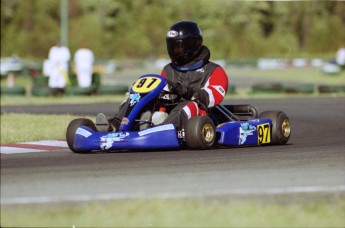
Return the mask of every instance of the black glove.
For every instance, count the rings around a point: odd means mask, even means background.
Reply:
[[[182,84],[177,82],[177,83],[171,81],[167,79],[167,84],[171,86],[171,92],[176,95],[179,96],[180,96],[186,99],[191,99],[193,97],[194,91],[193,89]]]

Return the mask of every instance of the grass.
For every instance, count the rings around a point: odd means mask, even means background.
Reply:
[[[281,79],[285,81],[297,82],[302,83],[310,83],[318,85],[318,84],[333,85],[345,85],[345,71],[335,75],[327,75],[321,72],[321,70],[317,68],[299,68],[289,69],[267,70],[262,70],[247,68],[249,69],[243,68],[235,68],[229,70],[230,76],[233,75],[241,76],[241,75],[249,77],[256,78],[261,77],[259,78],[274,79]]]
[[[165,199],[143,199],[80,203],[75,204],[69,203],[52,205],[48,204],[25,205],[17,206],[3,206],[1,212],[1,227],[8,227],[102,227],[344,227],[345,200],[344,195],[334,195],[319,197],[294,196],[288,200],[284,197],[275,197],[269,196],[246,199],[229,197],[223,198]]]
[[[1,144],[4,144],[20,142],[25,142],[43,140],[61,139],[65,139],[65,133],[68,125],[70,121],[77,117],[70,115],[40,115],[22,114],[6,113],[1,115]],[[85,117],[88,118],[93,119],[96,117]]]

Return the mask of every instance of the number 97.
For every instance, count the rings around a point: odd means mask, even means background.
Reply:
[[[263,144],[270,143],[270,125],[271,124],[268,123],[264,124],[258,125],[257,132],[258,130],[258,140],[259,144]]]

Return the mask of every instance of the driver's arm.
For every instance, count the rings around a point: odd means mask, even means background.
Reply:
[[[205,85],[201,88],[191,87],[178,83],[174,83],[168,80],[168,83],[171,87],[171,92],[189,100],[197,100],[209,108],[216,106],[221,103],[225,96],[227,92],[228,86],[228,78],[225,72],[222,67],[217,67],[211,74],[208,80]],[[164,77],[167,78],[164,71],[160,74]]]
[[[204,87],[199,89],[194,88],[194,92],[193,97],[197,100],[198,100],[202,103],[209,108],[216,106],[222,102],[227,92],[228,88],[228,79],[227,75],[222,67],[217,67],[212,73],[209,78]]]

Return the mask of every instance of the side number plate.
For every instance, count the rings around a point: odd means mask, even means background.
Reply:
[[[271,142],[270,124],[268,123],[264,124],[262,124],[257,126],[258,138],[259,145],[260,144],[266,144]]]

